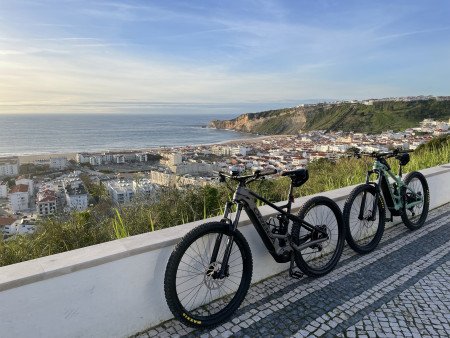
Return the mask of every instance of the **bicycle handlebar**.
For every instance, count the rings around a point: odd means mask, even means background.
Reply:
[[[272,175],[277,173],[277,169],[268,169],[263,171],[257,170],[253,173],[255,174],[242,176],[232,175],[221,171],[217,172],[220,178],[224,179],[225,178],[229,178],[233,180],[240,181],[244,181],[248,179],[257,179],[264,176],[268,175]]]
[[[414,151],[415,150],[409,150],[395,149],[395,150],[388,152],[383,152],[385,153],[380,152],[364,153],[366,152],[355,153],[355,156],[359,157],[362,156],[370,157],[375,158],[387,158],[394,157],[400,154],[405,153],[410,153]]]

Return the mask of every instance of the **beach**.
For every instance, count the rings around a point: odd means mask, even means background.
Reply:
[[[158,146],[141,149],[116,149],[109,151],[112,153],[145,152],[156,152],[163,149],[172,149],[174,150],[189,147],[203,146],[224,145],[236,144],[245,145],[249,145],[256,144],[264,140],[271,140],[283,138],[291,136],[292,135],[266,135],[254,137],[229,140],[214,143],[202,144],[197,144],[180,146],[164,147]],[[55,153],[48,153],[28,155],[18,155],[21,164],[32,163],[37,160],[46,160],[52,158],[59,158],[64,157],[70,160],[76,160],[76,154],[84,152],[84,151],[77,152]],[[102,153],[105,151],[94,152],[96,151],[89,151],[88,153]]]

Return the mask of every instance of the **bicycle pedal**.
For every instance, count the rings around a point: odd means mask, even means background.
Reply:
[[[289,276],[296,279],[300,279],[304,277],[304,274],[298,271],[292,270],[290,268],[289,272]]]
[[[304,275],[303,273],[295,269],[294,253],[293,255],[292,253],[291,258],[289,272],[289,276],[293,278],[298,279],[302,278]]]

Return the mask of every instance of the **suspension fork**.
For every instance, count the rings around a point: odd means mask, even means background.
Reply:
[[[376,184],[372,183],[372,185],[374,185],[376,190],[375,197],[373,201],[372,212],[371,216],[367,219],[370,221],[374,221],[376,217],[377,209],[378,205],[377,202],[380,195],[380,193],[381,173],[375,170],[372,170],[367,172],[366,179],[366,184],[371,184],[370,180],[370,176],[373,174],[377,174],[378,178],[377,176],[378,181]],[[361,201],[360,210],[358,217],[359,221],[364,219],[364,212],[366,200],[367,193],[365,190]]]
[[[217,278],[224,278],[228,273],[228,263],[231,253],[234,241],[234,237],[233,233],[237,228],[243,207],[242,203],[238,203],[237,208],[236,215],[231,225],[232,234],[227,237],[226,241],[226,245],[221,266],[220,271],[218,271]],[[210,263],[216,262],[220,246],[223,238],[223,234],[219,234],[219,235],[216,239],[215,245],[213,251]],[[228,217],[231,207],[232,203],[228,201],[226,208],[224,216]]]
[[[217,260],[218,250],[219,252],[221,242],[224,235],[220,233],[217,237],[215,243],[210,261],[210,265],[211,264]],[[231,201],[227,201],[225,207],[223,218],[222,217],[221,222],[226,223],[228,227],[231,224],[231,220],[229,218],[229,214],[230,214],[233,203]]]

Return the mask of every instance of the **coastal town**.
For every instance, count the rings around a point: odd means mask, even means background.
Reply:
[[[97,203],[89,188],[93,186],[102,187],[111,202],[117,205],[129,203],[136,198],[150,196],[163,187],[182,187],[217,183],[216,171],[227,171],[232,166],[241,171],[274,168],[281,171],[307,167],[308,163],[322,159],[333,160],[348,155],[350,150],[357,148],[364,152],[384,152],[394,148],[413,149],[435,137],[449,133],[450,121],[437,121],[425,118],[417,127],[407,129],[401,132],[387,131],[380,134],[372,135],[361,133],[328,132],[320,130],[290,135],[263,136],[226,142],[221,144],[155,148],[144,151],[134,151],[91,153],[80,152],[75,154],[34,156],[30,158],[14,156],[0,158],[0,230],[5,238],[16,235],[36,232],[36,220],[55,214],[75,211],[83,211]]]

